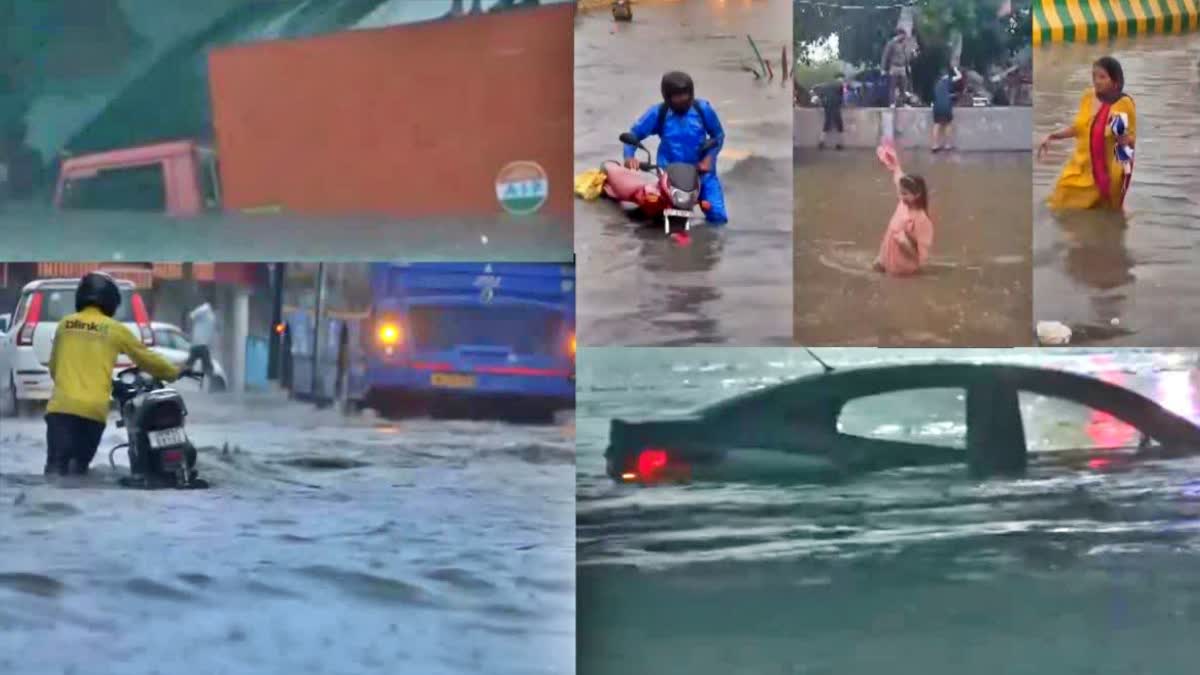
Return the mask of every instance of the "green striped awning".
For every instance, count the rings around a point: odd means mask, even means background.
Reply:
[[[1093,42],[1115,37],[1124,37],[1150,33],[1179,33],[1200,28],[1200,7],[1197,0],[1033,0],[1033,44],[1059,42]]]

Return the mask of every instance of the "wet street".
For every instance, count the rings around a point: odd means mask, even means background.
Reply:
[[[642,488],[615,485],[603,472],[610,420],[681,413],[747,391],[820,370],[801,350],[772,349],[637,351],[589,350],[581,354],[578,404],[579,675],[604,675],[635,672],[705,675],[887,673],[1027,675],[1050,672],[1075,675],[1188,674],[1195,671],[1193,643],[1200,616],[1195,570],[1200,561],[1200,458],[1163,461],[1118,471],[1039,464],[1022,480],[970,481],[960,466],[888,471],[839,484],[700,483]],[[883,350],[821,349],[817,353],[836,367],[937,359],[1013,363],[1068,369],[1129,387],[1194,421],[1200,421],[1199,366],[1196,353],[1149,351],[1090,353],[1079,350]],[[848,432],[875,437],[953,443],[964,435],[962,400],[907,392],[848,406],[841,422]],[[1129,428],[1084,407],[1038,396],[1021,397],[1021,408],[1031,452],[1136,444]]]
[[[379,259],[421,261],[490,260],[500,262],[535,262],[571,260],[573,240],[571,225],[540,218],[499,217],[488,221],[462,219],[397,221],[383,218],[344,217],[324,220],[263,216],[213,215],[182,220],[153,214],[116,212],[55,213],[47,206],[12,203],[0,206],[0,232],[4,233],[0,257],[5,260],[190,261],[231,261],[282,259],[291,261],[356,262]]]
[[[701,0],[693,2],[638,2],[631,24],[615,24],[607,7],[578,15],[575,39],[575,172],[597,168],[606,159],[619,159],[622,147],[617,138],[651,105],[661,101],[659,84],[662,73],[679,68],[692,74],[699,97],[711,101],[725,128],[726,142],[717,166],[726,194],[730,223],[724,229],[698,228],[686,247],[670,242],[657,229],[642,229],[609,200],[576,201],[575,226],[579,275],[588,281],[579,287],[579,333],[586,344],[680,345],[701,343],[782,344],[791,343],[791,88],[780,72],[780,50],[791,41],[791,6],[786,0],[749,0],[735,3]],[[743,68],[755,58],[745,35],[750,34],[776,73],[773,82],[758,81]],[[647,144],[653,152],[658,140],[651,138]]]
[[[1030,195],[1030,156],[1025,153],[959,153],[936,155],[923,151],[902,153],[904,170],[925,176],[930,192],[930,211],[935,229],[932,262],[922,274],[911,278],[888,278],[870,270],[897,199],[893,180],[872,152],[801,150],[795,156],[795,334],[797,343],[808,345],[883,346],[1003,346],[1031,344],[1030,216],[1022,201]]]
[[[377,421],[369,415],[350,419],[271,397],[251,396],[243,403],[184,390],[190,410],[188,432],[200,449],[199,471],[214,484],[208,491],[133,491],[115,486],[115,474],[126,471],[123,449],[115,472],[108,466],[108,450],[124,438],[110,423],[90,477],[48,487],[41,476],[44,430],[41,419],[0,419],[0,672],[15,674],[96,672],[163,673],[184,662],[189,673],[487,673],[556,675],[574,668],[573,420],[549,427],[517,427],[497,422]]]
[[[1139,37],[1101,45],[1052,45],[1036,51],[1035,127],[1038,138],[1072,121],[1082,92],[1091,85],[1091,62],[1109,53],[1123,64],[1127,92],[1134,98],[1139,116],[1135,173],[1126,201],[1126,215],[1091,210],[1053,215],[1044,204],[1075,141],[1058,141],[1051,156],[1034,167],[1035,318],[1063,322],[1075,329],[1074,343],[1147,346],[1200,344],[1200,268],[1195,264],[1200,234],[1200,35]]]

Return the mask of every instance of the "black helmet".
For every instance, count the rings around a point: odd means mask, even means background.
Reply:
[[[686,112],[692,105],[694,98],[694,84],[692,79],[688,74],[678,71],[673,71],[665,74],[661,82],[661,91],[665,102],[676,112],[681,114]],[[672,105],[672,96],[685,93],[688,97],[687,102],[678,106]]]
[[[121,302],[121,295],[116,282],[109,274],[102,272],[92,272],[82,277],[76,292],[75,306],[77,312],[89,306],[94,306],[100,309],[106,316],[113,317]]]

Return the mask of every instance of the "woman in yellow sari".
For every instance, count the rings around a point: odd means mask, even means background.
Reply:
[[[1132,178],[1134,149],[1137,129],[1136,107],[1132,98],[1124,92],[1124,77],[1120,62],[1107,56],[1096,61],[1093,67],[1093,86],[1083,94],[1073,124],[1049,134],[1038,147],[1039,160],[1046,154],[1052,141],[1073,138],[1077,141],[1074,153],[1062,170],[1055,188],[1048,201],[1052,209],[1079,209],[1102,208],[1121,210]]]

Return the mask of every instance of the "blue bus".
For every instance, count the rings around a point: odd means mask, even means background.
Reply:
[[[574,406],[575,354],[575,277],[573,264],[531,263],[375,263],[368,265],[370,304],[363,312],[293,310],[286,315],[284,351],[286,362],[280,377],[292,395],[354,407],[371,407],[385,414],[402,414],[439,407],[459,408],[466,412],[503,409],[549,412]]]

